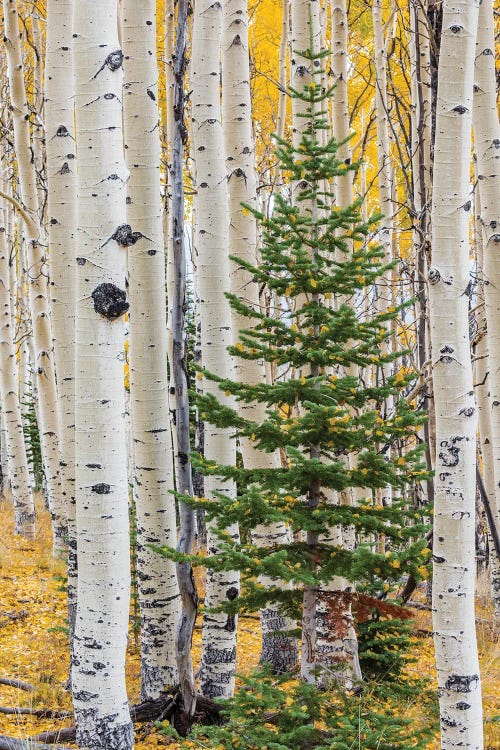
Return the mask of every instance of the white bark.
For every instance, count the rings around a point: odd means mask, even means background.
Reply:
[[[14,508],[15,524],[15,532],[31,539],[35,539],[35,511],[27,460],[18,390],[18,368],[14,344],[10,297],[10,274],[9,251],[3,219],[4,210],[0,207],[0,396],[2,407],[2,421],[5,427],[5,451],[7,459],[8,473],[4,477],[4,481],[9,478]]]
[[[86,749],[130,750],[133,746],[133,729],[130,717],[125,682],[125,661],[130,587],[128,501],[124,414],[124,336],[122,315],[128,308],[125,291],[126,251],[124,244],[126,170],[123,157],[122,130],[122,54],[117,37],[117,0],[104,0],[97,5],[89,0],[75,3],[73,16],[76,135],[78,146],[77,292],[76,321],[76,486],[78,573],[78,602],[75,628],[72,682],[78,745]]]
[[[219,2],[200,0],[195,7],[192,62],[192,127],[193,149],[196,157],[195,244],[198,254],[198,287],[202,311],[202,362],[208,370],[221,377],[231,377],[231,372],[227,348],[232,342],[231,315],[228,301],[223,294],[229,290],[228,232],[229,228],[227,182],[224,158],[224,143],[221,116],[219,82],[222,17],[222,8]],[[234,690],[234,676],[236,656],[236,618],[208,612],[203,619],[201,693],[210,697],[230,697]],[[236,460],[234,440],[230,436],[231,430],[221,429],[205,424],[205,457],[218,463],[233,465]],[[205,607],[215,607],[224,601],[233,599],[239,593],[239,575],[233,572],[217,573],[208,571]],[[230,483],[224,484],[218,477],[205,477],[205,492],[209,498],[214,491],[235,495],[235,487]],[[222,397],[216,383],[203,379],[203,391]],[[209,527],[207,544],[209,553],[217,550],[217,538]],[[227,530],[234,538],[239,533],[235,527]]]
[[[349,165],[352,160],[351,142],[347,139],[350,134],[348,104],[348,24],[346,4],[345,0],[333,0],[332,5],[332,68],[334,88],[332,95],[332,114],[333,134],[337,142],[347,141],[337,150],[337,157]],[[341,175],[336,178],[335,185],[336,200],[339,206],[346,207],[352,203],[352,190],[354,171],[349,171],[345,175]]]
[[[426,282],[430,244],[430,197],[432,192],[431,177],[431,88],[430,55],[430,39],[426,13],[426,4],[422,5],[421,0],[412,0],[409,7],[410,15],[410,31],[409,42],[412,108],[412,140],[411,144],[413,197],[413,239],[416,262],[416,293],[418,317],[416,325],[418,367],[421,371],[430,359],[430,346],[428,332],[428,297]],[[430,423],[434,418],[432,400],[427,400],[424,407],[430,411],[429,420],[423,427],[423,435],[426,445],[426,460],[429,467],[433,467],[435,446],[431,444],[431,432]],[[427,481],[427,499],[433,502],[433,482]]]
[[[320,60],[310,61],[300,53],[310,50],[312,44],[313,51],[318,52],[320,48],[321,31],[320,22],[320,0],[290,0],[291,31],[291,48],[290,83],[293,88],[300,92],[312,82],[312,70],[320,67],[325,62]],[[294,145],[298,145],[301,139],[303,131],[307,126],[307,118],[303,116],[307,109],[308,103],[293,97],[292,102],[292,124]]]
[[[256,180],[254,163],[255,153],[252,130],[248,36],[248,10],[246,0],[224,0],[222,77],[223,97],[223,118],[229,203],[229,247],[232,254],[253,265],[257,264],[257,230],[255,217],[249,212],[242,210],[242,203],[256,207]],[[261,611],[262,643],[261,662],[270,664],[277,672],[289,671],[295,666],[297,658],[297,641],[282,632],[294,629],[297,625],[281,613],[279,606],[271,604]],[[231,270],[231,291],[256,309],[259,309],[259,292],[257,283],[252,283],[250,274],[234,261]],[[256,449],[249,439],[241,439],[240,447],[245,468],[278,468],[279,457]],[[285,523],[271,526],[258,526],[251,535],[255,545],[265,547],[287,544],[288,532]],[[235,375],[240,382],[255,385],[265,381],[266,377],[263,361],[240,359],[235,364]],[[257,403],[249,405],[238,403],[241,416],[260,422],[265,420],[265,405]],[[248,326],[248,320],[232,309],[231,314],[234,344],[238,341],[239,332]],[[265,586],[276,585],[276,581],[262,577],[259,582]]]
[[[387,69],[386,49],[383,30],[382,7],[382,0],[373,0],[372,11],[374,30],[374,44],[376,79],[376,92],[375,96],[376,108],[377,142],[378,172],[378,179],[380,202],[380,210],[384,214],[379,231],[380,243],[384,250],[384,262],[390,262],[392,257],[393,210],[392,201],[389,123],[389,118],[387,92]],[[380,308],[388,307],[391,303],[390,280],[385,277],[381,280],[377,290]],[[387,288],[381,289],[380,284]]]
[[[320,7],[318,0],[291,0],[290,8],[291,24],[291,51],[290,81],[291,87],[301,92],[314,81],[313,69],[320,69],[322,60],[308,60],[302,53],[307,51],[318,52],[321,44]],[[306,586],[304,590],[302,613],[302,629],[301,678],[311,682],[316,682],[316,593],[314,587]],[[309,104],[297,98],[292,98],[292,123],[293,145],[297,148],[308,125],[306,113]],[[314,544],[314,538],[308,533],[307,540],[310,544]],[[297,299],[295,303],[299,306],[303,300]]]
[[[279,138],[283,139],[285,134],[286,118],[288,94],[287,89],[287,59],[290,19],[290,0],[282,0],[282,22],[279,55],[279,80],[278,111],[276,125],[276,133]]]
[[[139,4],[134,0],[124,0],[122,12],[123,47],[125,57],[124,120],[125,156],[130,175],[127,185],[127,223],[133,228],[128,253],[128,269],[130,312],[129,328],[130,392],[133,451],[133,482],[137,524],[137,569],[141,623],[141,700],[157,698],[166,685],[174,685],[177,681],[174,640],[179,607],[179,595],[174,562],[152,551],[148,545],[176,547],[176,528],[172,450],[167,371],[167,352],[163,210],[160,192],[160,144],[158,132],[158,72],[156,60],[156,1],[148,0]]]
[[[443,8],[443,24],[439,68],[432,214],[433,266],[429,271],[432,351],[437,445],[433,542],[433,621],[440,707],[442,750],[457,748],[479,750],[483,747],[481,694],[474,611],[475,559],[476,436],[477,414],[474,398],[468,322],[469,250],[471,120],[475,47],[479,1],[445,0]]]
[[[76,147],[74,125],[74,107],[72,69],[72,22],[73,0],[47,0],[47,41],[45,67],[45,112],[48,197],[48,231],[50,254],[50,284],[52,333],[56,368],[59,418],[61,434],[60,447],[60,481],[67,514],[68,574],[68,617],[71,645],[76,613],[77,558],[76,543],[75,468],[75,339],[76,271],[76,255],[74,251],[76,215]]]
[[[480,200],[480,215],[484,241],[484,294],[487,324],[487,343],[489,355],[489,386],[491,434],[491,448],[493,461],[495,494],[488,494],[497,525],[500,529],[500,333],[498,324],[500,312],[500,262],[497,254],[500,243],[500,127],[496,103],[495,49],[493,6],[492,0],[484,0],[480,5],[474,76],[473,126]],[[493,548],[492,553],[492,589],[496,618],[500,619],[500,562]]]
[[[45,477],[52,520],[54,554],[64,552],[66,545],[66,508],[59,479],[59,425],[57,411],[57,399],[48,302],[47,271],[45,252],[45,240],[40,221],[35,169],[32,157],[30,137],[30,113],[25,88],[17,5],[16,0],[3,0],[5,35],[5,44],[14,130],[14,139],[21,197],[26,213],[25,217],[28,262],[29,294],[35,351],[36,386],[39,398],[39,422]]]

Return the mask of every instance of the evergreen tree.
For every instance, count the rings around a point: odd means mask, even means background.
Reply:
[[[404,393],[413,377],[401,370],[375,386],[356,373],[394,363],[401,355],[392,353],[384,343],[390,334],[388,323],[399,314],[396,308],[379,311],[369,320],[361,319],[358,309],[361,300],[387,271],[380,246],[368,239],[375,230],[376,218],[362,221],[360,199],[343,210],[336,206],[331,189],[335,177],[356,168],[338,159],[339,143],[321,133],[328,128],[323,109],[331,92],[322,92],[320,84],[312,83],[302,92],[290,91],[308,105],[303,112],[308,124],[297,147],[281,140],[277,152],[283,172],[292,182],[293,205],[277,192],[270,218],[252,209],[263,230],[261,260],[256,267],[236,257],[232,260],[247,270],[250,284],[267,285],[277,302],[270,314],[228,294],[232,307],[250,323],[229,351],[233,357],[266,360],[287,375],[271,384],[252,385],[218,377],[202,368],[198,376],[219,383],[221,399],[210,393],[194,394],[202,419],[221,428],[233,428],[235,439],[248,438],[263,452],[279,451],[283,459],[279,468],[245,469],[240,463],[225,466],[195,455],[193,466],[204,474],[235,481],[239,490],[237,500],[221,493],[205,498],[182,498],[205,511],[219,537],[218,549],[201,558],[192,557],[193,563],[219,571],[241,571],[241,591],[224,608],[230,619],[240,610],[254,611],[276,601],[292,616],[304,622],[305,610],[316,621],[315,601],[329,598],[333,637],[342,638],[342,625],[332,620],[342,620],[343,603],[352,601],[360,594],[374,596],[388,590],[403,574],[418,577],[427,552],[422,514],[409,499],[413,485],[427,477],[417,433],[425,417],[406,403]],[[250,532],[259,524],[286,523],[291,533],[291,542],[262,548],[252,544]],[[355,529],[357,542],[352,549],[321,540],[327,529]],[[356,507],[336,503],[336,494],[363,487],[367,498]],[[388,508],[376,505],[374,491],[391,485],[394,499]],[[353,583],[350,591],[330,592],[327,585],[339,576]],[[267,416],[261,421],[252,420],[252,404],[265,403]],[[223,529],[238,523],[242,541],[235,540]],[[386,553],[378,551],[373,541],[379,535],[385,537]],[[244,416],[231,406],[233,400],[245,402]],[[264,574],[276,584],[265,589],[258,580]],[[290,311],[284,315],[277,303],[286,297]],[[389,395],[394,406],[390,414],[384,411]],[[325,56],[306,53],[314,64]],[[293,589],[283,587],[282,581],[293,583]],[[312,67],[321,74],[321,63]],[[346,462],[351,453],[357,461]]]

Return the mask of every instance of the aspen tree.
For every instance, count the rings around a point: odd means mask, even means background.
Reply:
[[[37,195],[35,166],[32,157],[30,133],[30,111],[25,88],[19,23],[16,0],[3,0],[5,41],[17,167],[21,199],[26,211],[25,223],[28,263],[29,295],[35,352],[34,366],[36,377],[40,425],[40,435],[45,477],[52,520],[54,554],[59,554],[66,549],[66,504],[62,495],[59,477],[59,423],[57,411],[57,397],[48,300],[46,244],[43,228],[40,222],[40,208]]]
[[[499,326],[500,304],[500,265],[498,254],[500,243],[500,160],[499,156],[500,140],[500,129],[496,101],[495,46],[493,7],[492,0],[484,0],[480,5],[474,74],[473,127],[480,201],[480,218],[484,241],[484,295],[487,324],[487,344],[489,356],[489,379],[491,438],[491,448],[493,455],[494,484],[496,491],[490,497],[497,525],[500,529],[500,337]],[[495,617],[500,620],[500,561],[493,548],[491,552],[492,591],[495,608]]]
[[[229,288],[228,231],[229,227],[227,183],[224,158],[224,145],[220,103],[219,78],[222,20],[222,7],[218,1],[202,0],[196,4],[194,17],[192,63],[192,128],[193,150],[196,158],[195,243],[198,255],[198,287],[202,311],[202,362],[208,370],[218,376],[227,377],[230,372],[230,363],[225,350],[232,340],[230,307],[225,295]],[[236,653],[236,618],[223,613],[208,611],[203,620],[201,690],[205,696],[227,698],[233,694]],[[237,597],[239,590],[239,574],[230,572],[216,573],[210,570],[207,575],[207,585],[205,605],[209,610]],[[236,464],[235,444],[229,429],[205,426],[205,457],[220,464]],[[215,491],[235,496],[235,485],[216,477],[206,477],[205,491],[209,498]],[[217,538],[209,527],[207,546],[213,552],[217,547]],[[203,380],[203,393],[218,392],[216,384]],[[231,536],[237,538],[237,526],[227,530]]]
[[[384,250],[386,262],[390,262],[392,255],[393,216],[392,195],[392,179],[390,157],[389,115],[387,91],[387,60],[382,13],[382,0],[373,0],[372,13],[374,32],[374,47],[376,78],[375,89],[375,102],[377,137],[378,179],[380,202],[380,209],[384,216],[379,232],[379,238]],[[384,290],[378,287],[377,292],[379,298],[383,298],[385,303],[390,304],[390,289]],[[388,278],[384,286],[390,287],[390,282]]]
[[[352,591],[352,584],[344,578],[336,576],[324,587],[316,606],[316,647],[318,666],[324,667],[320,680],[324,684],[334,679],[352,687],[354,682],[362,679],[358,656],[358,646],[351,606],[341,593]],[[339,145],[336,156],[347,165],[352,164],[352,153],[349,137],[350,133],[347,84],[348,74],[348,21],[345,0],[335,0],[331,7],[332,45],[332,70],[334,82],[332,93],[332,128],[335,139]],[[342,209],[347,209],[353,203],[353,171],[349,170],[342,174],[337,174],[334,181],[336,203]],[[325,544],[343,546],[351,551],[355,548],[356,541],[353,527],[342,529],[338,526],[328,530],[320,539]],[[350,488],[338,496],[331,492],[331,501],[349,505],[355,504],[366,497],[366,492],[360,488]],[[339,307],[342,302],[349,304],[349,298],[338,294],[334,303]],[[350,467],[356,469],[357,456],[351,453],[347,460]],[[349,374],[359,379],[359,368],[351,364]],[[352,243],[346,243],[352,253]],[[332,620],[337,623],[337,628],[332,627]],[[337,616],[332,618],[332,609]],[[337,375],[332,369],[330,375]],[[340,261],[342,253],[338,253]]]
[[[318,0],[291,0],[290,5],[291,31],[291,48],[290,81],[291,87],[301,93],[309,86],[314,86],[314,71],[320,68],[321,60],[313,55],[308,55],[306,51],[316,52],[320,47],[321,33],[320,20],[320,4]],[[315,645],[316,633],[316,593],[314,587],[310,586],[304,589],[304,597],[302,617],[302,637],[307,646],[302,648],[301,677],[308,681],[315,681],[316,651]],[[292,97],[292,134],[294,147],[298,147],[309,124],[308,104],[304,96]],[[298,181],[292,187],[292,197],[305,186],[303,181]],[[308,542],[313,545],[316,541],[309,533]],[[313,213],[312,206],[308,209]]]
[[[439,65],[432,212],[433,265],[429,270],[432,356],[437,442],[433,542],[433,624],[440,707],[442,750],[460,747],[479,750],[483,747],[481,694],[474,612],[475,556],[476,438],[477,414],[474,397],[469,341],[468,306],[469,273],[470,161],[474,63],[479,1],[445,0]]]
[[[174,84],[174,105],[173,109],[174,129],[171,172],[172,182],[172,255],[175,279],[171,304],[172,350],[171,362],[176,402],[176,425],[177,439],[175,452],[177,488],[186,495],[193,496],[192,470],[190,456],[190,409],[186,363],[187,352],[186,323],[186,265],[184,223],[184,146],[187,139],[185,120],[186,95],[185,90],[186,46],[188,18],[188,0],[179,0],[176,26],[175,53],[173,60]],[[196,689],[191,652],[192,637],[198,608],[198,597],[191,564],[185,560],[177,562],[177,574],[181,603],[181,609],[176,636],[176,656],[183,709],[189,718],[193,717],[196,707]],[[195,534],[195,511],[182,501],[179,505],[179,528],[177,550],[184,554],[190,554]]]
[[[479,281],[477,296],[477,305],[475,315],[477,327],[474,339],[474,370],[475,392],[478,410],[479,445],[482,462],[482,480],[488,503],[492,510],[493,522],[495,522],[495,495],[494,456],[492,432],[490,396],[490,386],[491,380],[485,304],[484,281],[484,257],[483,228],[481,224],[480,205],[480,184],[477,178],[477,168],[476,166],[474,205],[474,242]],[[488,538],[490,550],[490,556],[489,563],[492,587],[493,600],[495,607],[495,617],[498,617],[496,592],[494,587],[495,581],[500,572],[498,568],[500,559],[495,549],[495,545],[489,518],[488,519]]]
[[[278,110],[276,125],[276,133],[279,138],[283,140],[285,133],[287,101],[288,96],[287,91],[287,68],[289,31],[290,21],[290,0],[282,0],[282,21],[280,45],[279,56],[279,87]]]
[[[128,750],[133,747],[133,729],[130,717],[125,682],[125,662],[130,586],[127,470],[124,432],[123,313],[128,310],[125,288],[126,252],[130,231],[125,218],[125,184],[127,177],[122,144],[122,73],[123,55],[117,36],[117,0],[105,0],[97,5],[89,1],[75,3],[73,16],[76,135],[78,146],[77,293],[76,318],[76,503],[78,562],[78,601],[73,650],[72,688],[79,747],[91,750],[104,747],[110,750]]]
[[[175,87],[175,39],[176,17],[174,0],[165,0],[165,105],[165,146],[164,150],[168,168],[166,172],[163,223],[165,241],[166,269],[166,291],[168,307],[167,324],[167,338],[168,356],[171,366],[169,396],[171,414],[176,415],[176,389],[172,363],[174,354],[173,309],[173,300],[176,293],[175,264],[169,241],[173,234],[172,222],[173,218],[172,198],[173,186],[169,178],[169,174],[172,170],[172,165],[175,133],[174,103]],[[173,449],[177,453],[177,439],[176,418],[171,420]]]
[[[418,315],[417,328],[417,358],[419,370],[423,371],[426,364],[430,359],[428,328],[428,305],[426,281],[430,248],[430,198],[432,193],[431,166],[431,96],[430,35],[425,12],[425,5],[419,0],[412,0],[409,7],[410,17],[410,30],[409,47],[411,71],[412,122],[411,141],[412,164],[413,240],[416,259],[416,294]],[[435,448],[429,423],[434,423],[434,411],[432,399],[424,404],[429,410],[429,420],[424,426],[424,435],[428,466],[433,467]],[[428,480],[427,487],[428,500],[433,501],[433,482]]]
[[[174,105],[173,109],[174,131],[171,172],[172,178],[172,257],[175,274],[171,314],[172,342],[172,357],[171,364],[175,389],[177,440],[175,455],[177,475],[177,487],[185,494],[193,496],[192,470],[190,456],[190,415],[186,363],[185,309],[186,305],[186,266],[184,224],[184,146],[188,136],[185,121],[186,94],[185,89],[186,47],[188,16],[188,0],[178,0],[174,66]],[[181,609],[176,636],[176,655],[183,708],[189,718],[193,717],[196,707],[196,690],[191,653],[192,637],[197,614],[198,598],[191,564],[185,560],[177,563],[177,575],[181,600]],[[195,512],[182,501],[179,505],[179,528],[177,549],[186,555],[191,552],[195,531]]]
[[[0,205],[0,396],[2,407],[2,420],[5,430],[5,453],[8,460],[8,474],[4,474],[4,478],[9,478],[13,501],[15,521],[15,532],[31,539],[35,539],[35,511],[27,460],[18,390],[18,369],[13,337],[14,328],[12,324],[10,292],[10,262],[4,217],[4,207]]]
[[[68,613],[71,644],[76,614],[77,555],[76,546],[75,483],[75,342],[76,268],[76,254],[74,250],[74,232],[76,221],[76,147],[74,125],[74,104],[72,78],[68,73],[72,68],[72,22],[73,0],[47,0],[47,38],[45,68],[45,114],[48,197],[48,235],[50,251],[50,286],[52,335],[57,376],[57,388],[60,429],[60,481],[67,514],[68,554]]]
[[[165,279],[165,265],[162,206],[160,190],[160,143],[158,133],[158,72],[156,60],[156,1],[150,0],[138,4],[133,0],[123,0],[122,20],[125,81],[124,86],[124,134],[126,163],[131,175],[126,185],[127,222],[130,229],[128,243],[130,399],[131,405],[133,453],[133,481],[137,526],[137,569],[141,623],[141,700],[157,698],[166,686],[177,682],[174,644],[179,604],[175,565],[172,561],[152,551],[149,545],[176,547],[176,527],[171,433],[168,396]]]
[[[376,77],[375,90],[375,102],[377,137],[378,180],[380,209],[384,216],[379,231],[379,240],[384,249],[384,259],[387,264],[392,258],[393,224],[392,183],[390,152],[389,115],[387,91],[387,61],[382,14],[382,0],[373,0],[372,13],[374,32],[374,48]],[[391,305],[390,275],[382,279],[377,288],[377,295],[379,307]]]
[[[256,208],[256,182],[254,162],[255,154],[252,129],[248,40],[248,10],[246,0],[225,0],[223,6],[222,108],[229,201],[229,245],[232,254],[247,263],[255,265],[257,261],[257,232],[255,216],[241,204]],[[270,664],[275,671],[284,672],[293,668],[297,658],[297,647],[295,639],[286,636],[286,631],[294,629],[295,623],[281,613],[278,607],[270,605],[261,611],[262,645],[261,662]],[[234,261],[231,270],[231,293],[259,309],[259,290],[248,272],[238,261]],[[250,440],[242,437],[240,444],[244,467],[250,470],[257,468],[277,468],[279,459],[277,453],[267,454],[257,450]],[[252,540],[258,546],[269,547],[285,543],[288,538],[288,530],[284,524],[269,526],[260,525],[253,531]],[[243,359],[239,362],[235,374],[242,382],[256,385],[265,381],[264,361]],[[240,331],[248,326],[248,320],[231,307],[233,338],[234,343],[238,343]],[[265,404],[252,404],[251,409],[253,419],[265,419]],[[249,408],[241,401],[238,406],[243,418]],[[262,586],[271,586],[271,579],[262,577]]]
[[[290,0],[291,40],[290,84],[293,89],[302,92],[306,86],[312,83],[313,78],[312,74],[313,68],[320,68],[320,60],[307,59],[302,53],[312,48],[316,52],[320,47],[321,32],[320,21],[320,0]],[[305,115],[307,108],[306,103],[299,97],[292,99],[292,125],[294,144],[298,144],[307,125],[307,119]]]

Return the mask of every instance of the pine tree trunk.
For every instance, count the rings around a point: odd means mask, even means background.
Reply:
[[[5,453],[8,460],[8,472],[4,476],[5,481],[9,478],[14,508],[15,532],[31,539],[35,539],[35,511],[27,460],[18,390],[18,370],[13,337],[14,332],[12,324],[10,292],[10,273],[9,250],[4,223],[4,207],[0,211],[0,381],[0,397],[2,409],[2,418],[5,428]]]
[[[7,59],[10,94],[13,111],[14,139],[21,199],[27,214],[25,223],[28,261],[29,294],[36,358],[34,362],[40,421],[40,435],[45,477],[52,520],[54,554],[58,555],[66,550],[66,503],[63,496],[59,476],[59,423],[57,411],[57,399],[48,298],[46,244],[40,218],[35,168],[32,156],[30,133],[30,112],[25,89],[17,5],[16,0],[4,0],[5,47]]]
[[[500,128],[496,100],[495,46],[493,7],[492,0],[484,0],[480,5],[474,77],[473,127],[480,200],[480,214],[484,243],[484,294],[487,324],[487,343],[489,355],[489,393],[491,413],[491,445],[496,492],[489,497],[497,524],[500,529],[500,335],[499,326],[500,304],[500,262],[497,254],[500,244],[500,169],[498,152],[500,147]],[[495,616],[500,622],[500,562],[493,548],[491,555],[492,592],[495,609]]]
[[[124,0],[122,10],[123,48],[125,57],[124,112],[125,157],[130,176],[127,185],[127,222],[137,236],[131,239],[128,251],[130,367],[130,388],[133,452],[133,482],[137,524],[137,568],[141,624],[141,700],[155,699],[166,686],[177,682],[174,641],[178,615],[179,595],[174,562],[152,551],[148,545],[176,547],[176,528],[171,433],[168,395],[165,278],[165,266],[162,206],[160,191],[160,143],[158,133],[158,72],[155,53],[156,37],[156,1],[148,0],[139,4],[134,0]]]
[[[122,129],[122,72],[123,56],[117,37],[117,0],[103,0],[99,5],[86,1],[75,3],[73,21],[76,110],[76,138],[78,145],[78,215],[76,240],[77,256],[76,355],[76,487],[78,570],[78,602],[74,641],[72,687],[79,748],[90,750],[105,747],[110,750],[130,750],[133,746],[133,729],[130,717],[125,682],[125,663],[130,587],[128,501],[124,413],[124,338],[123,313],[129,308],[124,289],[126,268],[125,185],[127,174],[123,158]]]
[[[439,66],[432,216],[433,265],[429,272],[432,352],[437,443],[433,543],[433,622],[440,708],[442,750],[450,750],[457,747],[478,750],[483,747],[481,694],[474,611],[475,559],[476,436],[477,414],[474,398],[468,322],[470,184],[469,179],[474,60],[479,1],[445,0],[443,10],[443,25]]]
[[[229,289],[228,231],[229,227],[227,183],[224,158],[224,144],[220,104],[219,77],[222,21],[222,9],[221,4],[203,0],[196,4],[193,33],[192,74],[192,125],[193,147],[196,159],[195,244],[198,254],[198,286],[202,311],[202,359],[204,367],[220,377],[229,377],[231,373],[229,356],[226,350],[232,341],[230,302],[223,296]],[[236,661],[236,630],[237,618],[221,613],[207,612],[203,620],[201,686],[202,694],[208,697],[229,698],[234,690],[234,676]],[[233,465],[236,461],[235,445],[229,429],[221,429],[205,424],[205,458],[221,464]],[[235,573],[218,573],[207,571],[205,607],[209,609],[235,598],[239,591],[239,575]],[[205,480],[205,492],[209,498],[214,491],[235,496],[235,486],[216,477],[207,476]],[[204,378],[203,383],[204,393],[214,393],[219,399],[221,394],[216,384]],[[217,549],[217,538],[209,524],[207,546],[210,554]],[[237,538],[238,530],[234,527],[227,529],[233,538]]]

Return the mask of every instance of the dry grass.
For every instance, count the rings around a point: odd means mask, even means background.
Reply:
[[[38,516],[36,540],[29,542],[13,534],[12,508],[8,498],[0,502],[1,533],[0,540],[0,676],[17,678],[35,684],[36,690],[32,694],[0,685],[0,705],[38,708],[71,709],[71,699],[65,688],[68,670],[67,637],[62,630],[66,620],[66,594],[61,589],[60,576],[64,575],[64,565],[52,557],[50,519],[41,499],[37,497]],[[478,622],[478,637],[483,683],[483,697],[485,720],[485,750],[500,750],[500,724],[491,720],[500,714],[500,633],[494,629],[487,574],[481,571],[478,582],[477,612]],[[240,619],[238,661],[237,670],[242,673],[248,672],[258,662],[259,636],[257,621]],[[32,717],[0,715],[0,734],[23,737],[68,724],[63,721],[36,719]],[[425,674],[435,681],[434,659],[432,637],[415,639],[416,669],[419,675]],[[132,637],[129,642],[126,672],[129,695],[132,702],[139,700],[140,654]],[[142,739],[144,728],[139,728],[136,738],[136,750],[147,750],[165,746],[166,740],[154,730]],[[424,630],[432,630],[430,611],[416,610],[415,627]],[[195,631],[193,654],[195,665],[199,664],[201,648],[201,632],[199,628]],[[439,750],[438,738],[428,750]],[[178,748],[177,743],[170,743],[170,750]]]

